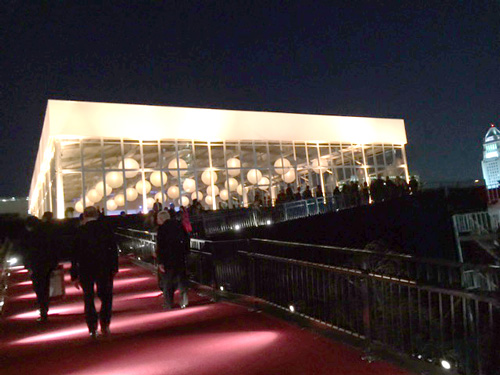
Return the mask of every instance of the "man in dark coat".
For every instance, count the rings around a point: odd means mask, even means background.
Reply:
[[[95,207],[87,207],[84,211],[84,219],[77,235],[72,262],[71,277],[78,289],[81,284],[84,293],[85,311],[86,321],[92,338],[97,338],[97,323],[99,319],[101,329],[101,333],[105,336],[109,335],[109,328],[111,317],[112,307],[113,280],[118,270],[118,252],[112,229],[103,220],[98,220],[100,214]],[[97,285],[97,294],[101,301],[101,309],[98,315],[94,303],[94,285]]]
[[[157,256],[162,287],[165,300],[165,308],[170,310],[173,306],[174,292],[178,287],[181,296],[180,303],[181,308],[186,307],[188,303],[187,290],[186,262],[185,260],[189,244],[189,238],[179,221],[171,218],[168,211],[161,211],[158,215],[158,222],[159,226],[157,234]]]
[[[29,217],[26,223],[26,227],[28,234],[24,240],[25,253],[25,266],[30,271],[33,287],[37,297],[37,302],[40,312],[40,316],[37,320],[44,323],[48,317],[51,272],[56,268],[58,263],[57,254],[54,247],[54,239],[53,241],[54,231],[53,224],[51,223],[52,213],[47,212],[43,215],[41,223],[36,217]]]

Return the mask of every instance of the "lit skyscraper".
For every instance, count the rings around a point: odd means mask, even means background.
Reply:
[[[500,186],[500,138],[500,131],[492,124],[485,137],[483,145],[483,152],[482,169],[485,182],[488,189],[493,189]]]

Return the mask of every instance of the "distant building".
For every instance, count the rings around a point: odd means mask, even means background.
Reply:
[[[492,124],[485,137],[483,145],[483,154],[482,167],[483,175],[487,189],[494,189],[500,187],[500,131]]]
[[[26,217],[28,213],[28,198],[24,197],[15,198],[14,196],[10,198],[0,198],[0,215],[17,215],[21,217]]]

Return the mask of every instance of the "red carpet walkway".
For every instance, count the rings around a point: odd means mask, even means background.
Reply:
[[[34,296],[26,269],[11,270],[6,308],[0,323],[0,374],[81,375],[155,375],[276,374],[352,374],[409,375],[409,373],[384,362],[369,363],[361,360],[362,353],[262,313],[252,312],[243,307],[229,303],[214,303],[191,292],[189,308],[181,310],[162,311],[162,295],[157,288],[155,277],[148,271],[138,267],[126,260],[122,260],[119,273],[115,281],[115,288],[111,337],[106,340],[90,341],[84,319],[81,292],[69,284],[67,275],[67,295],[63,300],[52,301],[48,321],[44,326],[36,322],[37,313],[34,307]]]

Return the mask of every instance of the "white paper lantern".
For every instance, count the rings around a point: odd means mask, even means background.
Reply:
[[[80,200],[75,204],[75,211],[77,211],[79,213],[83,213],[84,209],[83,202],[84,201]]]
[[[123,174],[120,172],[108,172],[106,175],[106,183],[112,188],[119,188],[123,183]]]
[[[320,158],[318,162],[318,159],[314,159],[312,162],[312,168],[315,173],[323,173],[328,167],[328,161],[322,158]]]
[[[113,199],[109,199],[106,204],[107,210],[109,211],[113,211],[117,209],[117,205],[115,201]]]
[[[283,174],[282,177],[283,181],[287,183],[291,183],[295,181],[295,177],[296,178],[294,169],[290,169],[287,173]]]
[[[240,173],[241,163],[239,159],[235,158],[231,158],[227,160],[227,162],[228,174],[231,176],[238,176]]]
[[[117,194],[114,198],[114,200],[116,204],[118,207],[126,205],[125,204],[125,198],[123,194]]]
[[[104,194],[104,185],[102,181],[98,183],[97,183],[95,187],[95,190],[102,196],[111,194],[112,190],[112,189],[107,183],[106,186],[106,194]]]
[[[201,178],[202,182],[206,185],[210,185],[213,183],[215,184],[217,181],[218,177],[216,172],[212,170],[208,169],[202,173]]]
[[[180,204],[185,207],[189,206],[190,202],[189,198],[186,196],[182,196],[180,199]]]
[[[212,188],[211,186],[207,187],[207,191],[206,189],[207,195],[212,196],[212,191],[213,191],[213,195],[217,196],[218,194],[219,196],[219,190],[218,186],[214,185],[212,190]]]
[[[179,164],[177,163],[177,159],[175,158],[169,162],[168,166],[169,172],[172,176],[177,177],[177,171],[178,165],[180,170],[180,175],[183,176],[187,171],[186,172],[187,167],[187,163],[181,158],[179,158]]]
[[[151,197],[148,197],[146,201],[147,210],[148,209],[152,209],[154,205],[155,201],[156,200]]]
[[[192,201],[193,200],[198,199],[196,200],[200,201],[202,200],[204,195],[203,194],[202,192],[198,191],[197,192],[193,192],[191,196]]]
[[[139,180],[136,185],[135,187],[138,193],[142,195],[143,193],[143,184],[142,180]],[[151,190],[151,185],[149,181],[145,180],[145,185],[144,183],[145,190],[145,194],[148,194]]]
[[[188,193],[191,193],[195,191],[196,189],[196,184],[194,179],[188,178],[184,180],[183,185],[183,190]]]
[[[234,178],[230,177],[224,184],[225,188],[229,190],[230,191],[234,191],[236,190],[238,185],[238,181]]]
[[[291,164],[289,160],[285,158],[280,158],[275,161],[274,166],[276,173],[281,175],[286,173],[290,170],[291,166]]]
[[[136,200],[138,196],[138,193],[136,189],[134,188],[127,188],[126,191],[126,195],[127,201],[131,202]]]
[[[157,200],[161,203],[162,202],[166,202],[167,200],[167,195],[165,194],[162,194],[162,192],[157,192],[159,193],[156,193],[154,197],[155,201]],[[163,197],[161,196],[163,195]],[[163,200],[161,199],[163,198]]]
[[[269,187],[270,180],[266,177],[262,177],[260,181],[259,180],[258,188],[262,190],[267,190]]]
[[[125,158],[124,160],[125,164],[125,168],[126,170],[130,169],[135,170],[139,169],[140,167],[139,163],[134,159],[132,158]],[[125,171],[125,174],[126,178],[132,178],[136,176],[139,172],[140,171]],[[120,162],[118,168],[122,169],[123,164],[124,163]]]
[[[91,200],[90,201],[95,203],[100,201],[103,197],[95,188],[90,190],[89,190],[87,194],[87,200]]]
[[[207,197],[206,195],[205,202],[206,204],[210,206],[212,206],[213,202],[212,196],[208,195]]]
[[[155,171],[153,172],[152,172],[149,179],[152,185],[156,187],[161,187],[162,185],[162,177],[163,179],[163,185],[167,185],[166,184],[168,180],[167,174],[165,172]]]
[[[252,170],[248,171],[247,176],[248,181],[252,184],[257,184],[262,178],[262,174],[260,170],[256,169],[250,169]]]
[[[179,189],[177,186],[172,186],[168,188],[167,193],[168,197],[172,199],[174,199],[178,198],[180,194]]]
[[[227,189],[223,189],[221,190],[219,195],[222,200],[227,201],[229,198],[229,193]]]

